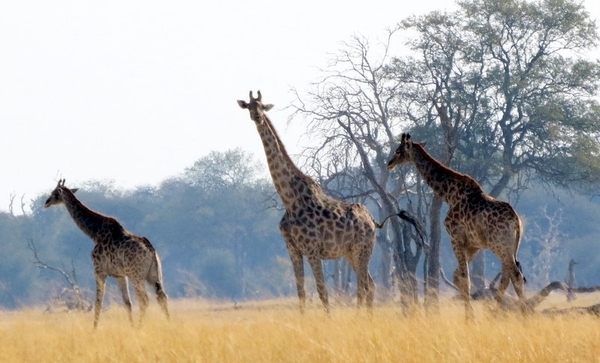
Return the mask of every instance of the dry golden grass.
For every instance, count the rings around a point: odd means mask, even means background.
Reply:
[[[420,309],[408,317],[402,315],[397,305],[377,306],[372,316],[349,307],[335,306],[329,319],[314,301],[305,315],[299,314],[295,298],[268,302],[242,304],[235,308],[232,303],[212,304],[194,301],[171,301],[172,319],[167,322],[154,303],[142,328],[129,326],[123,307],[114,306],[103,313],[97,331],[92,330],[92,313],[67,313],[46,314],[34,309],[0,314],[0,362],[331,362],[600,362],[600,319],[589,316],[574,316],[554,318],[535,316],[524,318],[518,314],[493,315],[482,305],[476,305],[476,321],[465,322],[463,306],[450,300],[443,300],[440,315],[428,316]],[[591,305],[600,300],[597,294],[593,301],[578,300],[578,304]],[[557,304],[565,304],[563,295],[556,298]]]

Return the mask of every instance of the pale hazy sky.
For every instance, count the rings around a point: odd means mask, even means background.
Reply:
[[[237,106],[236,99],[247,99],[249,90],[262,90],[264,101],[277,105],[269,114],[291,153],[299,149],[299,134],[287,128],[288,114],[283,109],[292,99],[290,88],[304,89],[319,76],[317,71],[352,35],[359,34],[374,41],[385,36],[385,30],[409,15],[452,6],[450,0],[408,1],[327,1],[305,0],[295,5],[283,1],[259,0],[245,2],[184,0],[180,1],[129,1],[32,0],[0,2],[0,164],[0,210],[6,210],[11,192],[27,200],[51,191],[59,178],[66,178],[68,186],[74,187],[91,179],[114,180],[117,186],[127,188],[143,185],[155,185],[176,174],[213,150],[223,151],[239,147],[255,154],[257,160],[264,161],[260,140],[247,112]],[[585,0],[585,5],[594,18],[600,18],[600,7],[595,1]]]

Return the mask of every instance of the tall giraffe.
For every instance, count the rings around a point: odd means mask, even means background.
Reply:
[[[285,208],[285,213],[279,225],[280,230],[285,242],[293,265],[301,311],[305,310],[305,295],[303,256],[306,256],[315,277],[318,293],[326,312],[329,312],[328,296],[325,284],[321,260],[345,257],[357,276],[357,304],[359,308],[366,302],[368,308],[372,308],[375,290],[375,285],[368,269],[369,262],[375,242],[375,229],[377,225],[367,208],[361,204],[351,204],[328,196],[314,180],[302,172],[293,162],[265,112],[273,108],[272,104],[263,105],[260,90],[256,99],[250,90],[250,103],[238,99],[238,104],[241,108],[249,110],[251,120],[254,121],[262,141],[273,182]]]
[[[102,305],[105,289],[106,277],[111,276],[117,280],[129,316],[129,320],[133,323],[131,303],[128,286],[128,278],[132,281],[140,307],[140,324],[149,304],[147,292],[144,283],[148,282],[155,290],[158,302],[168,319],[167,298],[163,286],[161,263],[158,254],[147,238],[135,235],[124,229],[116,219],[93,211],[80,202],[74,194],[78,190],[66,188],[64,178],[58,184],[45,203],[45,208],[55,205],[64,204],[67,210],[79,228],[94,241],[95,245],[92,254],[96,284],[96,293],[94,323],[94,328],[97,327]]]
[[[468,318],[473,317],[473,309],[470,303],[470,282],[468,265],[480,249],[489,248],[502,262],[502,275],[495,299],[501,304],[505,291],[511,281],[523,308],[525,300],[523,290],[524,278],[517,257],[522,231],[522,224],[521,220],[510,204],[496,199],[485,193],[477,182],[469,176],[455,171],[443,165],[428,154],[423,145],[411,141],[409,134],[402,134],[400,144],[387,166],[389,170],[406,163],[412,162],[425,181],[450,207],[444,222],[447,231],[451,238],[451,244],[459,265],[454,273],[454,281],[465,303],[466,314]]]

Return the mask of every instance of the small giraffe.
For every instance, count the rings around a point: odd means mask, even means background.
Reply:
[[[367,208],[361,204],[353,204],[335,199],[325,194],[320,186],[311,178],[305,174],[294,164],[265,112],[273,108],[272,104],[265,105],[261,102],[262,96],[259,90],[256,100],[250,90],[250,103],[238,99],[238,104],[241,108],[249,110],[250,117],[255,123],[264,147],[270,172],[276,189],[285,207],[285,213],[279,226],[291,259],[294,270],[301,313],[305,308],[305,297],[303,256],[306,256],[314,274],[318,293],[326,312],[329,312],[328,296],[325,284],[321,260],[345,257],[357,276],[357,304],[359,308],[366,302],[368,309],[372,308],[375,290],[375,285],[368,269],[369,262],[375,242],[375,229],[377,225]]]
[[[459,264],[454,274],[454,281],[465,303],[466,314],[468,318],[473,317],[473,309],[470,303],[470,282],[468,265],[480,249],[489,248],[502,262],[502,275],[495,299],[500,303],[511,280],[523,308],[525,300],[523,290],[524,278],[517,257],[522,231],[521,220],[510,204],[496,199],[485,193],[477,182],[469,176],[455,171],[443,165],[428,154],[422,144],[410,141],[410,134],[402,134],[401,142],[394,155],[387,165],[389,170],[405,163],[412,162],[425,181],[450,207],[444,224],[450,236],[453,250]]]
[[[74,194],[78,190],[65,187],[65,180],[59,180],[58,184],[45,203],[45,208],[59,204],[64,204],[67,210],[79,228],[94,241],[95,246],[92,252],[92,257],[96,282],[96,293],[94,323],[94,328],[97,327],[102,305],[105,288],[106,279],[109,275],[117,280],[128,314],[130,322],[133,323],[131,303],[128,286],[128,277],[132,281],[140,307],[140,324],[143,318],[149,303],[145,285],[145,281],[154,287],[158,302],[168,319],[167,297],[163,287],[161,264],[158,254],[147,238],[135,235],[124,229],[116,219],[93,211],[80,202]]]

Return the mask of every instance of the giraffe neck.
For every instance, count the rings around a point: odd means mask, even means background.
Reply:
[[[469,176],[455,171],[445,166],[435,159],[418,143],[413,143],[413,157],[414,163],[417,169],[426,182],[438,196],[442,198],[448,205],[452,206],[462,201],[473,192],[482,193],[482,189],[476,181]]]
[[[271,175],[276,189],[281,198],[284,205],[288,211],[294,205],[299,196],[294,193],[295,185],[303,182],[320,191],[318,184],[300,170],[294,163],[287,152],[269,118],[263,114],[263,122],[257,125],[257,129],[261,138],[265,152],[269,169]]]
[[[77,199],[77,197],[70,191],[65,191],[63,199],[67,210],[79,228],[96,243],[104,238],[99,238],[123,229],[122,228],[119,223],[113,218],[105,216],[90,209]]]

